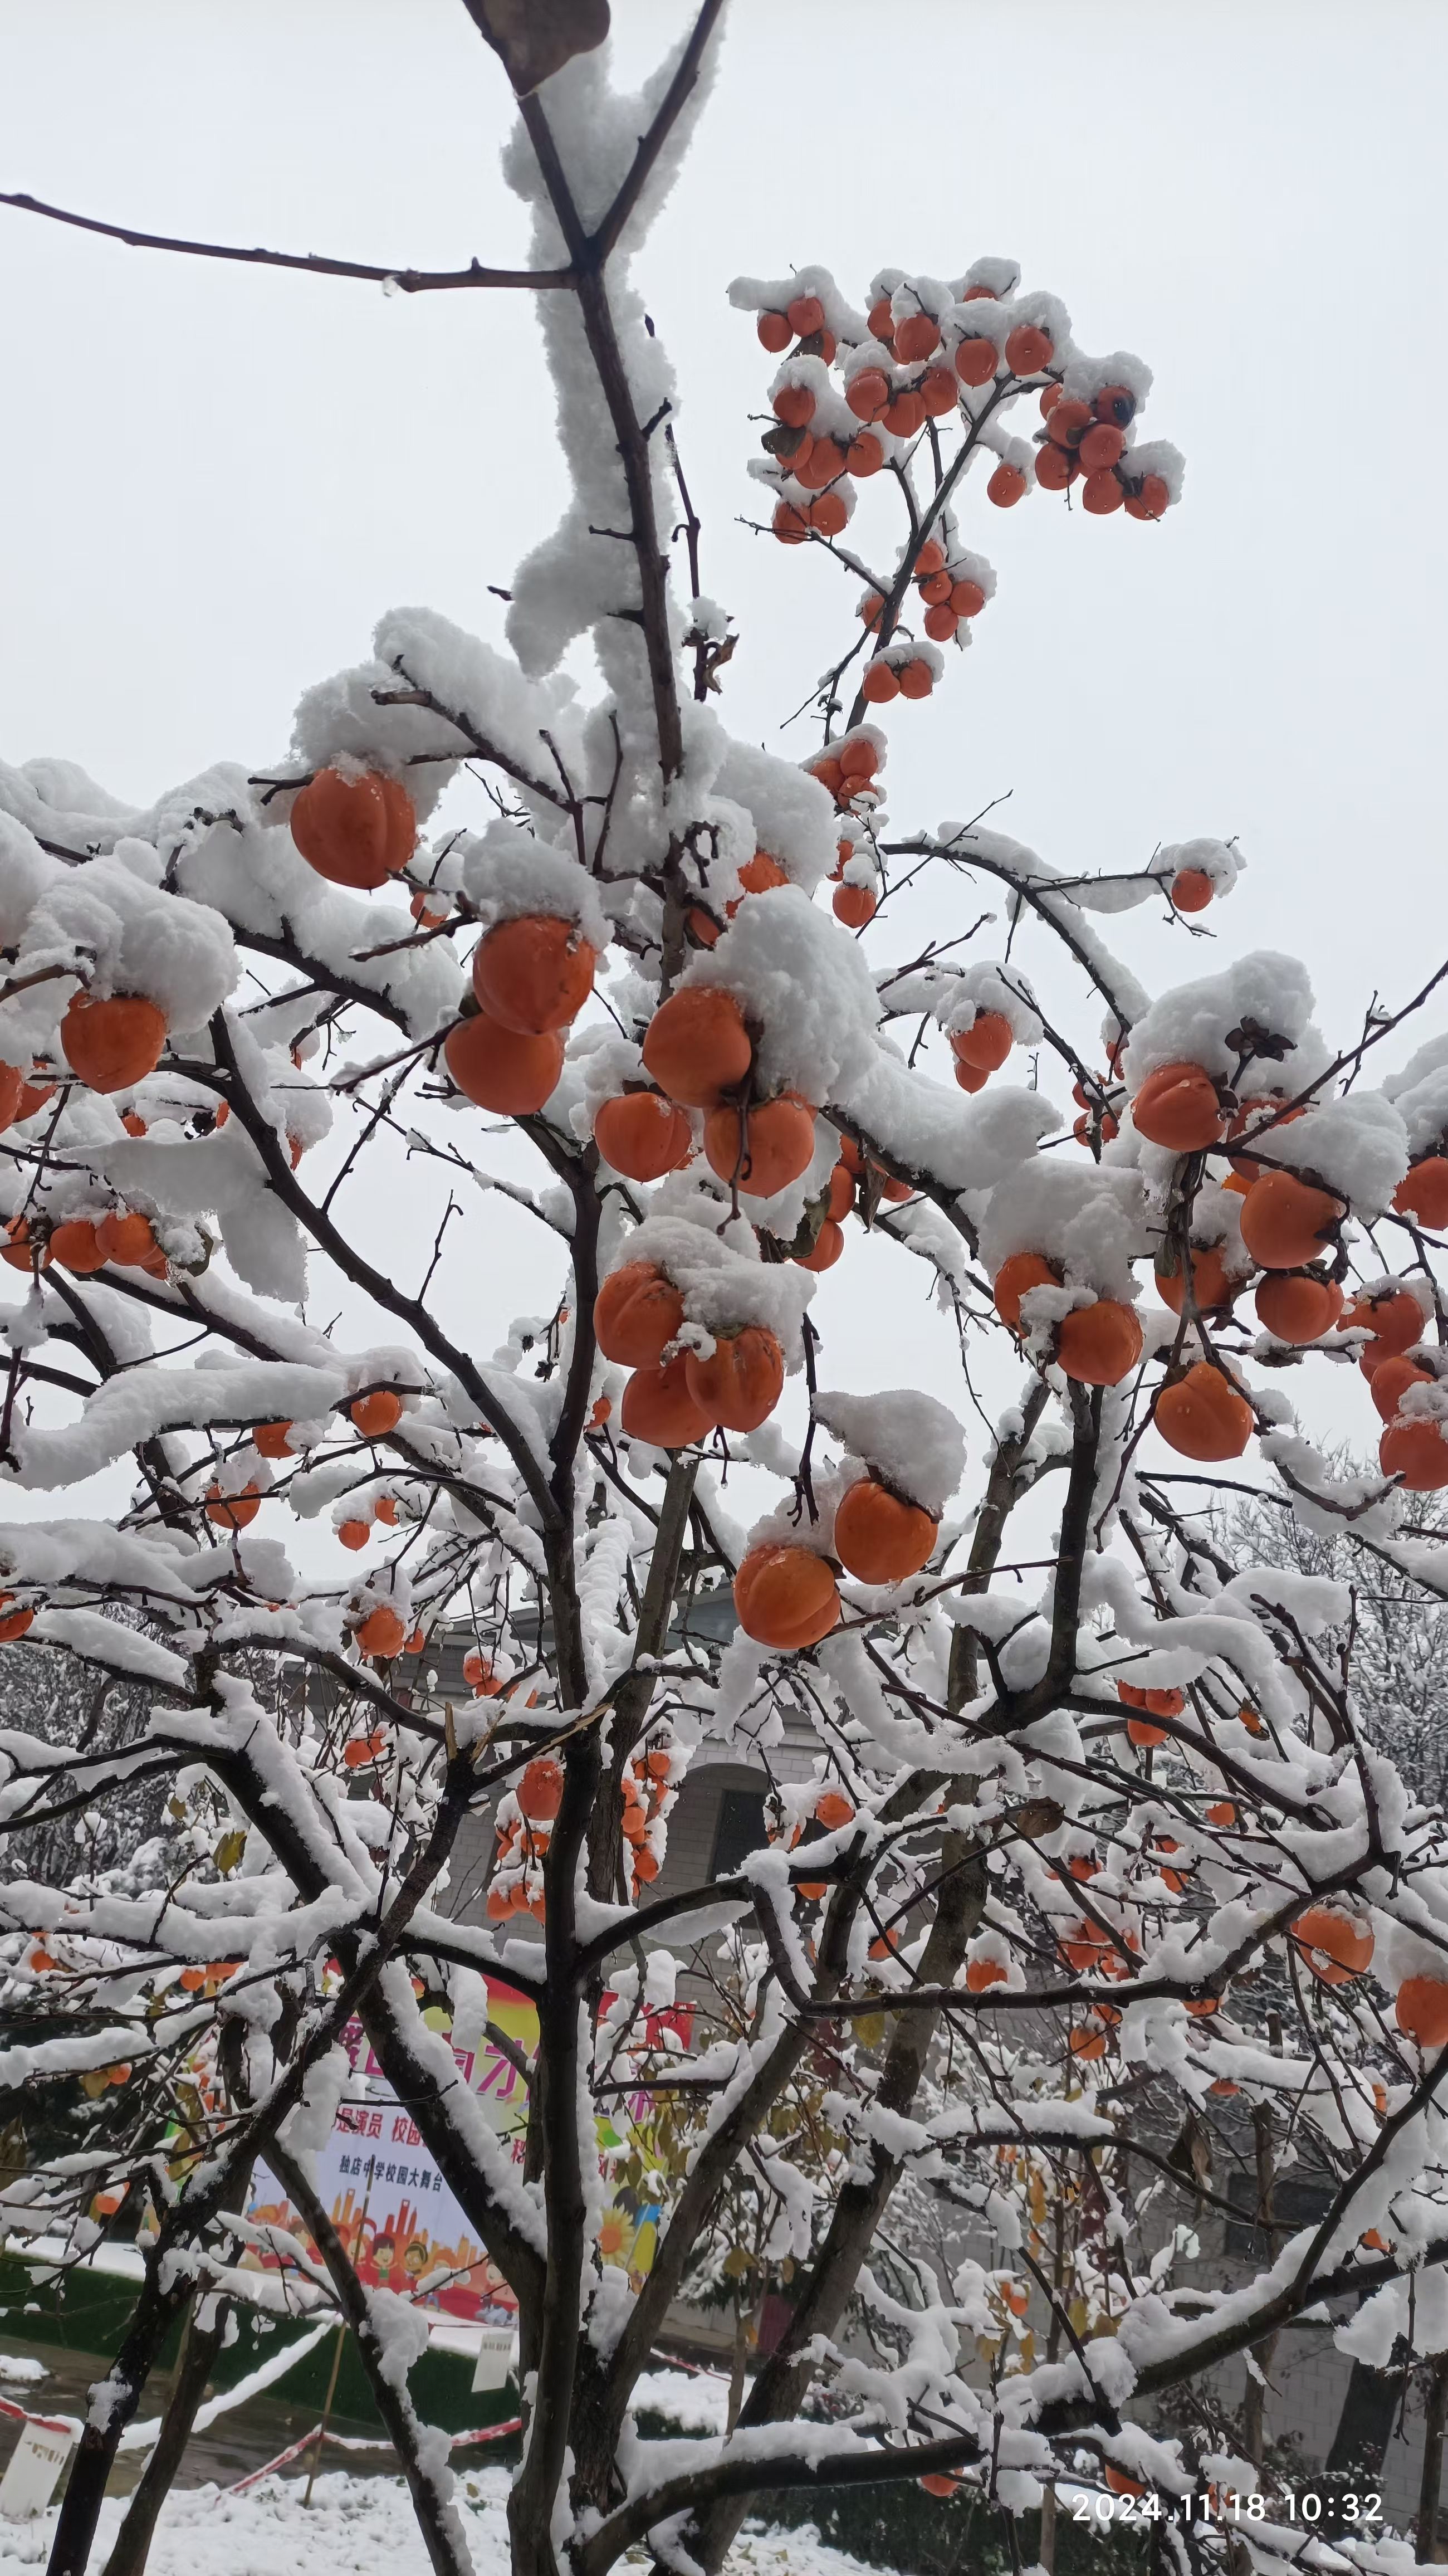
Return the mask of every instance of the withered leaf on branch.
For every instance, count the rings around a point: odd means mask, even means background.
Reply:
[[[1026,1840],[1034,1840],[1057,1830],[1064,1820],[1064,1811],[1054,1800],[1043,1798],[1027,1802],[1008,1812],[1002,1822],[1015,1833]]]
[[[1251,1015],[1244,1014],[1239,1026],[1227,1032],[1225,1043],[1242,1051],[1249,1051],[1261,1060],[1283,1061],[1288,1053],[1296,1052],[1296,1042],[1284,1035],[1270,1031]]]
[[[526,96],[580,53],[592,51],[605,40],[610,26],[609,0],[464,0],[472,20],[501,59],[517,96]]]
[[[1167,2156],[1167,2163],[1173,2169],[1203,2188],[1210,2184],[1212,2167],[1209,2141],[1194,2112],[1189,2109],[1182,2128]]]
[[[711,650],[706,659],[706,677],[708,690],[716,694],[722,694],[721,686],[716,674],[733,656],[737,638],[732,634]]]

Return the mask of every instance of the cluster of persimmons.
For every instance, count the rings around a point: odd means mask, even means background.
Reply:
[[[1384,1423],[1381,1464],[1415,1491],[1448,1485],[1448,1448],[1436,1419],[1400,1413],[1403,1392],[1434,1377],[1418,1298],[1401,1285],[1344,1302],[1340,1229],[1349,1212],[1341,1197],[1273,1161],[1274,1142],[1302,1108],[1271,1096],[1239,1100],[1198,1064],[1170,1064],[1152,1072],[1127,1101],[1116,1043],[1077,1138],[1114,1134],[1120,1112],[1148,1144],[1169,1150],[1239,1195],[1242,1253],[1192,1243],[1188,1263],[1163,1250],[1155,1279],[1162,1301],[1195,1324],[1224,1316],[1254,1276],[1257,1321],[1283,1344],[1303,1346],[1336,1329],[1365,1332],[1361,1363]],[[757,1093],[757,1029],[727,987],[686,984],[657,1006],[642,1039],[642,1076],[596,1107],[593,1132],[601,1157],[627,1180],[650,1184],[702,1154],[710,1172],[736,1196],[765,1202],[800,1179],[815,1158],[817,1111],[795,1092]],[[624,1436],[674,1451],[719,1430],[747,1435],[766,1421],[782,1394],[785,1359],[776,1333],[758,1322],[714,1335],[708,1354],[683,1342],[684,1296],[658,1262],[633,1260],[610,1272],[598,1294],[593,1323],[601,1356],[629,1370],[619,1415]],[[591,993],[598,955],[574,921],[540,912],[504,919],[485,930],[472,953],[473,1000],[442,1050],[453,1082],[483,1109],[514,1117],[540,1111],[560,1077],[566,1032]],[[1118,1386],[1139,1363],[1145,1345],[1136,1309],[1114,1296],[1032,1311],[1033,1293],[1062,1289],[1065,1272],[1046,1250],[1018,1250],[992,1281],[997,1314],[1038,1360],[1088,1388]],[[297,795],[290,828],[301,855],[331,882],[375,888],[406,868],[416,845],[415,813],[404,787],[380,771],[321,771]],[[804,1548],[759,1548],[740,1569],[735,1594],[748,1633],[781,1649],[815,1643],[840,1617],[830,1561]],[[1213,1354],[1168,1374],[1154,1397],[1155,1428],[1183,1456],[1214,1463],[1241,1455],[1255,1425],[1251,1402]],[[927,1563],[936,1535],[930,1516],[867,1476],[846,1497],[835,1528],[837,1561],[866,1584],[899,1583]],[[127,998],[78,1009],[76,998],[62,1028],[71,1075],[98,1091],[134,1086],[158,1061],[166,1026],[154,1006]],[[54,1260],[83,1272],[116,1260],[166,1270],[148,1218],[121,1209],[93,1224],[62,1223],[40,1241],[25,1218],[13,1222],[4,1257],[29,1268]],[[791,1257],[819,1272],[841,1258],[847,1215],[912,1196],[911,1183],[875,1168],[847,1136],[823,1195],[811,1205]],[[847,816],[869,812],[880,754],[870,729],[855,729],[807,764]],[[957,1082],[975,1092],[1008,1060],[1016,1038],[1004,1013],[986,1008],[949,1038]],[[1395,1206],[1429,1225],[1448,1218],[1448,1156],[1421,1157],[1400,1187]],[[387,1604],[375,1605],[357,1633],[362,1652],[383,1657],[423,1643]],[[355,1429],[374,1439],[396,1427],[402,1399],[383,1387],[352,1403]],[[255,1484],[206,1496],[207,1513],[224,1530],[245,1527],[262,1499]],[[723,918],[787,880],[773,854],[757,849]],[[264,1456],[288,1456],[288,1424],[265,1424],[254,1435]],[[689,915],[690,939],[711,948],[721,927],[703,905]],[[371,1521],[357,1514],[338,1527],[344,1546],[364,1545]],[[1179,909],[1197,908],[1196,888],[1173,886]]]

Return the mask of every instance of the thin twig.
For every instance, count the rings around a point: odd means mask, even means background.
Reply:
[[[0,192],[0,203],[132,247],[370,282],[408,294],[471,288],[568,288],[576,282],[573,269],[521,270],[487,267],[474,259],[463,269],[432,271],[371,265],[320,254],[296,254],[152,234],[61,208],[23,192]]]

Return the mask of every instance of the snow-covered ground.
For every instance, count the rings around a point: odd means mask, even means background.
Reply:
[[[303,2480],[271,2478],[242,2498],[208,2487],[175,2491],[163,2512],[150,2554],[148,2576],[277,2576],[277,2570],[305,2563],[308,2576],[372,2576],[383,2566],[390,2576],[428,2576],[428,2562],[402,2481],[335,2472],[317,2478],[310,2509],[302,2511]],[[810,2526],[798,2530],[745,2531],[727,2562],[732,2576],[859,2576],[860,2562],[822,2544]],[[477,2576],[507,2576],[506,2471],[489,2468],[459,2475],[458,2494]],[[0,2523],[0,2576],[13,2569],[43,2566],[56,2524],[54,2511],[25,2524]],[[103,2565],[124,2507],[117,2501],[105,2507],[92,2564]]]

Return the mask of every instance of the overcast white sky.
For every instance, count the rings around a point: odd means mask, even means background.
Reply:
[[[738,528],[765,369],[750,328],[724,301],[731,275],[824,260],[854,295],[887,260],[953,275],[983,252],[1007,252],[1067,303],[1084,346],[1139,350],[1157,374],[1146,426],[1187,452],[1186,500],[1161,528],[1089,520],[1042,495],[1008,515],[975,500],[971,536],[997,564],[1001,587],[950,686],[893,720],[892,813],[908,826],[1009,794],[1004,827],[1070,866],[1139,864],[1160,839],[1237,833],[1252,864],[1206,947],[1134,914],[1117,942],[1148,981],[1171,979],[1254,945],[1296,946],[1310,961],[1330,1034],[1347,1035],[1373,988],[1398,1001],[1439,961],[1441,848],[1445,164],[1440,137],[1448,16],[1435,0],[1150,0],[829,0],[738,0],[698,145],[639,271],[683,378],[679,438],[705,526],[704,586],[734,610],[742,634],[722,712],[739,733],[771,741],[847,628],[853,585]],[[494,637],[502,611],[488,595],[558,507],[550,400],[526,297],[386,297],[377,289],[133,253],[0,208],[0,287],[9,365],[0,436],[4,587],[0,756],[63,753],[138,801],[221,756],[262,763],[283,751],[301,687],[362,653],[381,609],[421,600]],[[511,113],[500,71],[453,0],[0,0],[0,185],[150,228],[405,264],[521,257],[524,219],[496,172]],[[914,1300],[915,1277],[862,1244],[820,1296],[835,1383],[896,1383],[901,1352],[881,1349],[882,1298]],[[677,0],[620,0],[615,21],[629,67],[653,57],[689,17]],[[511,1307],[469,1300],[473,1337],[489,1347]],[[944,1345],[923,1325],[906,1353],[911,1375]]]

